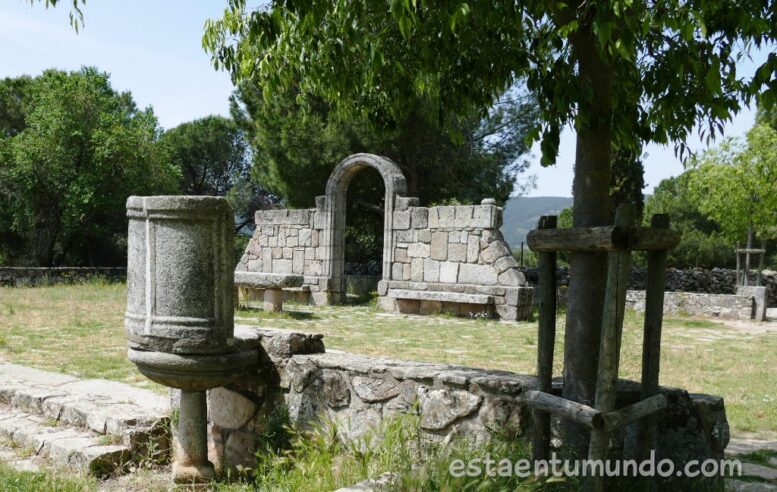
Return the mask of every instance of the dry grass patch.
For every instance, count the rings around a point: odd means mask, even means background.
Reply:
[[[92,284],[28,288],[0,288],[0,358],[13,363],[69,374],[84,378],[102,378],[120,381],[160,391],[164,389],[140,375],[126,357],[127,346],[124,335],[123,320],[126,304],[126,287],[122,284]]]
[[[268,315],[258,310],[243,310],[236,313],[236,322],[326,334],[325,343],[328,348],[370,355],[412,360],[440,362],[534,374],[536,370],[537,323],[505,323],[493,320],[472,320],[442,316],[424,317],[386,313],[369,306],[319,307],[287,305],[289,313],[282,315]],[[725,396],[729,422],[734,432],[752,432],[777,431],[777,389],[772,378],[777,364],[777,330],[744,330],[742,324],[687,318],[666,318],[662,342],[661,381],[663,385],[681,387],[691,391]],[[620,376],[638,381],[641,373],[642,316],[628,311],[625,320]],[[563,314],[558,321],[554,374],[561,377],[564,333]]]
[[[442,316],[408,316],[382,312],[370,306],[314,307],[286,303],[287,312],[279,315],[255,310],[239,310],[235,322],[324,334],[327,347],[361,354],[507,370],[520,373],[535,373],[537,323],[504,323],[492,320],[472,320]],[[87,285],[32,288],[0,288],[0,360],[91,378],[106,378],[164,391],[161,387],[145,379],[127,359],[123,323],[126,300],[125,285]],[[740,322],[725,323],[685,318],[666,319],[662,347],[662,384],[725,396],[729,420],[735,432],[777,432],[777,388],[772,377],[777,363],[777,329],[749,329]],[[623,341],[622,376],[639,380],[641,360],[642,317],[629,311],[626,317]],[[555,374],[561,376],[564,332],[563,315],[559,320]]]

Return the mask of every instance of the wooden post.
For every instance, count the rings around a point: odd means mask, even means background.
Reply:
[[[746,249],[745,256],[745,262],[744,281],[743,286],[749,286],[749,275],[751,266],[750,259],[750,250],[752,250],[752,243],[753,235],[752,228],[748,228]]]
[[[597,383],[594,409],[604,413],[611,412],[615,406],[617,391],[616,385],[618,377],[620,348],[624,313],[626,292],[628,285],[631,262],[631,251],[625,248],[608,254],[608,265],[600,348],[599,354]],[[606,460],[609,449],[609,432],[603,429],[592,429],[588,457],[592,460]],[[633,207],[623,203],[617,210],[614,225],[627,231],[634,219]],[[604,476],[591,477],[591,485],[594,490],[600,491],[604,489]]]
[[[740,263],[740,244],[738,240],[736,243],[735,255],[736,253],[736,275],[735,280],[736,286],[738,286],[742,285],[741,279],[740,276],[740,268],[741,270]]]
[[[668,251],[651,251],[648,255],[647,277],[643,343],[641,386],[641,399],[645,400],[658,394],[659,388],[660,358],[666,266]],[[637,455],[640,460],[649,458],[650,452],[655,446],[656,415],[652,414],[640,421],[637,436]],[[656,214],[651,219],[651,227],[669,229],[670,223],[669,215],[664,214]]]
[[[761,243],[761,248],[762,252],[760,254],[759,264],[757,278],[756,282],[756,286],[761,286],[762,280],[762,272],[764,268],[764,260],[766,253],[766,245],[764,240],[762,238]]]
[[[537,372],[538,390],[544,393],[550,393],[552,388],[552,379],[556,324],[556,270],[557,254],[553,252],[539,252],[538,257],[539,297],[538,305],[539,311],[538,346]],[[545,411],[536,409],[532,412],[534,421],[532,442],[533,460],[548,460],[550,456],[550,431],[551,415]],[[555,229],[557,225],[557,216],[541,216],[538,226],[539,229]]]

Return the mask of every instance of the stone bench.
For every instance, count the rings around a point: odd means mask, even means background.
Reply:
[[[412,290],[400,289],[388,289],[387,296],[396,300],[398,310],[403,313],[414,314],[431,314],[451,310],[458,314],[491,313],[495,303],[494,296],[482,294],[473,294],[445,291]],[[444,309],[445,305],[449,309]]]
[[[261,289],[264,291],[263,298],[263,307],[265,311],[276,312],[281,312],[283,307],[283,289],[298,288],[303,288],[304,279],[302,275],[282,274],[259,272],[236,271],[234,274],[235,290],[235,304],[239,303],[238,288]]]

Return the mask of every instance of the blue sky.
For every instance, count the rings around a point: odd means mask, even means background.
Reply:
[[[46,9],[38,1],[32,7],[27,0],[5,0],[0,7],[0,77],[37,74],[46,68],[77,69],[84,65],[92,65],[110,73],[114,88],[131,91],[140,106],[152,105],[163,127],[170,128],[182,122],[213,114],[227,114],[232,85],[227,74],[213,70],[209,56],[201,49],[201,37],[205,19],[218,17],[227,2],[218,0],[89,0],[84,9],[85,25],[78,35],[69,27],[69,2],[65,1],[58,8]],[[562,134],[558,165],[547,168],[539,167],[539,146],[533,149],[531,173],[538,174],[537,187],[529,196],[571,196],[575,141],[574,131],[567,129]],[[674,155],[673,147],[650,146],[646,147],[645,176],[647,194],[663,179],[683,172],[682,164]],[[747,109],[735,117],[725,128],[725,136],[743,136],[754,122],[754,109]],[[749,74],[766,55],[766,51],[754,54],[754,62],[741,65],[740,73]],[[694,136],[688,143],[694,151],[707,148]]]

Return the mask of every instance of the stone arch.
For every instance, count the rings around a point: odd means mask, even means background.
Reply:
[[[323,276],[329,280],[326,289],[330,294],[332,303],[342,302],[344,294],[344,239],[346,216],[346,193],[353,176],[366,167],[371,167],[377,170],[383,178],[385,194],[384,229],[382,269],[382,277],[385,281],[390,278],[393,258],[393,214],[397,196],[405,196],[407,192],[406,180],[399,166],[388,158],[366,153],[359,153],[347,157],[336,166],[327,182],[325,204],[325,226],[323,232]]]

